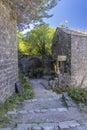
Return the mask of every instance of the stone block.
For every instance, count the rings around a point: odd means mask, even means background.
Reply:
[[[41,127],[37,126],[34,126],[30,129],[33,130],[41,130]]]
[[[35,113],[39,113],[42,112],[38,109],[35,109],[34,111]]]
[[[68,130],[70,128],[77,127],[81,125],[77,122],[75,121],[65,121],[63,122],[59,122],[59,130]]]
[[[28,111],[27,110],[24,110],[16,112],[19,114],[24,114],[22,115],[28,114]]]
[[[49,111],[52,112],[56,112],[58,110],[55,108],[50,108]]]
[[[39,100],[37,99],[32,99],[32,102],[37,102]]]
[[[62,112],[67,112],[68,111],[67,108],[57,108],[57,111]]]
[[[15,111],[9,111],[8,110],[7,115],[16,115],[18,113]]]
[[[15,91],[16,93],[21,94],[23,92],[21,83],[20,82],[16,82],[18,83],[15,83]]]
[[[41,130],[55,130],[55,127],[53,126],[43,126],[42,125]]]
[[[18,124],[17,126],[17,130],[31,130],[31,124]]]
[[[72,99],[70,98],[66,92],[65,91],[62,95],[62,97],[64,101],[65,102],[67,107],[76,107],[76,105]]]
[[[47,109],[41,109],[40,111],[41,113],[45,113],[49,110]]]

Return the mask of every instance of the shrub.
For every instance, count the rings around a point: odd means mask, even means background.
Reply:
[[[68,87],[60,88],[55,88],[52,90],[59,94],[61,94],[63,92],[67,92],[69,96],[77,102],[79,103],[82,102],[86,104],[87,104],[87,100],[86,102],[87,96],[87,90],[85,88],[77,87],[72,87],[66,86]]]
[[[37,67],[34,71],[34,76],[37,76],[37,74],[43,74],[44,68],[40,67],[38,69]]]
[[[40,67],[38,68],[37,68],[33,71],[36,73],[43,73],[44,69],[45,68]]]
[[[0,127],[2,127],[6,125],[8,122],[9,124],[9,119],[6,115],[5,113],[9,110],[14,109],[20,105],[21,105],[21,104],[24,100],[33,98],[34,97],[34,93],[33,92],[32,87],[29,83],[28,79],[22,74],[20,74],[19,78],[22,85],[23,91],[21,94],[17,94],[15,93],[7,99],[5,103],[3,104],[4,103],[0,103]]]

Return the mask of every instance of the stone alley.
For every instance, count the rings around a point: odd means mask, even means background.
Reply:
[[[87,130],[87,110],[81,111],[80,110],[76,104],[74,106],[68,107],[65,104],[62,98],[62,94],[58,95],[54,92],[51,90],[46,90],[45,87],[48,83],[48,81],[44,79],[31,79],[30,82],[32,84],[35,95],[34,99],[29,100],[25,100],[21,107],[16,110],[12,111],[8,111],[7,113],[11,120],[17,123],[17,127],[13,129],[16,130]],[[10,130],[13,128],[7,128],[5,129],[0,129],[1,130]]]

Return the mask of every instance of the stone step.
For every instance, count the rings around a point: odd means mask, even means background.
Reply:
[[[68,121],[56,123],[40,123],[36,124],[38,123],[26,124],[19,124],[18,123],[17,128],[12,129],[14,128],[6,128],[0,129],[1,130],[87,130],[87,123],[81,124],[74,120],[70,120],[72,121]]]
[[[75,120],[76,116],[77,118],[79,113],[74,114],[76,115],[70,115],[73,113],[69,113],[71,112],[66,108],[59,108],[53,109],[55,108],[51,108],[47,110],[45,109],[38,110],[40,109],[38,109],[30,111],[22,110],[24,111],[10,111],[7,113],[11,120],[13,120],[15,122],[23,122],[27,123],[36,122],[55,122],[64,121],[69,119],[70,121],[73,117]]]
[[[68,111],[67,108],[52,108],[48,109],[37,109],[29,111],[25,110],[19,111],[10,111],[7,113],[11,120],[13,120],[15,122],[23,122],[27,123],[38,122],[56,122],[60,121],[65,120],[65,119],[67,116]]]
[[[37,98],[26,100],[23,102],[28,103],[34,102],[34,103],[39,101],[43,102],[44,101],[48,101],[46,100],[50,101],[54,100],[58,100],[62,98],[62,95],[61,94],[55,98],[51,97],[53,98]]]
[[[78,121],[83,123],[84,122],[87,120],[87,115],[82,112],[78,111],[78,108],[72,108],[74,107],[70,108],[72,107],[69,108],[64,107],[60,108],[56,108],[42,109],[37,109],[27,110],[11,111],[7,112],[7,114],[11,120],[17,123],[20,122],[20,123],[24,122],[22,123],[26,123],[39,122],[37,123],[48,122],[46,123],[55,122],[55,123],[62,122],[68,120],[73,120],[71,119],[75,120],[76,119]]]
[[[7,115],[11,116],[9,115],[15,115],[19,114],[24,115],[32,113],[40,113],[53,112],[67,112],[69,110],[67,108],[63,107],[61,108],[56,108],[42,109],[37,109],[27,110],[23,110],[15,111],[17,110],[13,111],[9,111],[8,110]]]
[[[68,109],[64,107],[60,108],[56,108],[42,109],[27,110],[15,111],[8,111],[7,114],[11,120],[12,120],[17,123],[18,122],[32,123],[33,122],[57,122],[57,119],[59,121],[64,119],[65,114],[66,113],[68,112]],[[64,113],[64,116],[61,115],[63,115]],[[67,117],[67,114],[66,115]]]
[[[62,101],[62,98],[60,97],[56,98],[49,98],[45,99],[41,98],[43,99],[39,99],[25,100],[24,102],[20,108],[17,110],[25,109],[26,110],[39,109],[43,109],[54,108],[58,108],[59,107],[60,108],[64,106],[65,105]]]

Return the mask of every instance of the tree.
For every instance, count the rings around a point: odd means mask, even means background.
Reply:
[[[18,39],[19,45],[19,49],[22,53],[21,54],[27,55],[31,55],[38,54],[42,55],[42,63],[44,68],[44,72],[45,74],[49,74],[50,70],[50,65],[49,67],[50,63],[50,58],[49,56],[51,52],[51,43],[55,30],[54,28],[48,28],[50,27],[46,24],[42,24],[40,25],[39,25],[35,27],[33,28],[35,29],[33,29],[25,35],[20,35],[20,34],[19,32]]]
[[[51,41],[53,37],[53,35],[55,31],[55,29],[53,28],[48,28],[50,27],[46,24],[43,24],[39,25],[29,32],[27,34],[25,37],[24,43],[26,43],[25,47],[27,44],[28,46],[28,50],[30,50],[30,53],[33,54],[34,54],[49,55],[51,51],[50,50],[51,45]]]
[[[32,44],[28,43],[28,41],[26,37],[26,35],[21,32],[17,31],[17,39],[18,49],[18,53],[19,57],[22,57],[24,55],[29,55],[36,54],[36,53],[33,48],[34,48]],[[26,40],[25,41],[25,39],[26,39]]]
[[[41,22],[45,16],[45,18],[47,18],[53,15],[49,15],[48,12],[51,8],[52,8],[57,4],[57,0],[1,0],[6,3],[7,2],[10,4],[15,13],[13,14],[16,14],[18,28],[20,29],[24,29],[28,27],[29,27],[29,25],[36,22]]]
[[[24,47],[24,43],[23,39],[24,37],[23,33],[22,33],[18,31],[17,32],[17,40],[18,52],[19,57],[21,57],[23,55]]]

